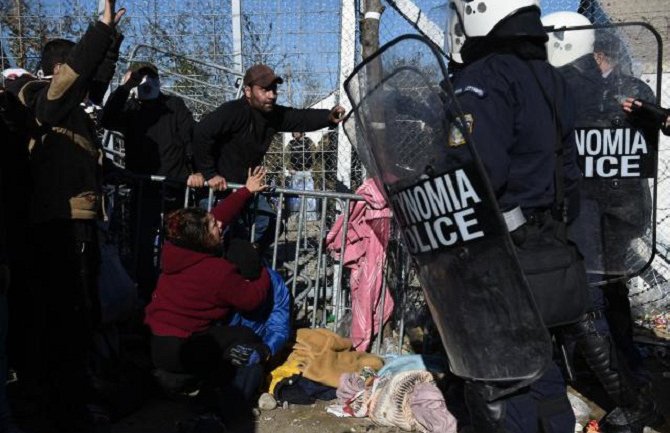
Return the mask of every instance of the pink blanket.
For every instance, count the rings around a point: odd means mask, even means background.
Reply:
[[[339,259],[344,249],[344,265],[351,269],[350,285],[351,289],[352,313],[351,340],[356,351],[364,351],[368,349],[373,336],[379,332],[383,270],[385,263],[385,252],[390,236],[391,212],[382,194],[371,179],[367,179],[355,192],[364,197],[365,201],[359,201],[350,206],[348,228],[344,248],[342,244],[343,215],[339,216],[326,238],[326,244],[333,257]],[[388,321],[395,304],[388,290],[384,302],[383,321]]]

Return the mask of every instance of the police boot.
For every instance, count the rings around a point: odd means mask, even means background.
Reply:
[[[663,415],[659,412],[651,395],[649,387],[642,389],[630,389],[629,391],[634,397],[632,404],[618,406],[603,417],[600,422],[601,431],[604,433],[643,433],[645,427],[657,428],[663,425],[665,422]]]
[[[604,433],[642,433],[643,427],[656,425],[663,422],[663,418],[657,411],[649,392],[644,392],[634,385],[634,380],[625,368],[617,362],[616,350],[610,337],[597,332],[594,321],[590,315],[570,327],[571,331],[575,332],[577,339],[576,347],[605,390],[608,395],[617,407],[604,417],[602,427]]]

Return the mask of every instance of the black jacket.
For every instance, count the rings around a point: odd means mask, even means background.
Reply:
[[[311,131],[330,126],[328,118],[330,111],[325,109],[297,109],[276,105],[272,112],[266,114],[252,108],[246,100],[242,98],[224,104],[204,117],[194,130],[194,154],[196,167],[208,180],[218,174],[232,182],[245,183],[248,169],[260,165],[265,154],[270,146],[273,135],[278,132]]]
[[[556,127],[553,121],[552,108],[545,98],[538,81],[556,105],[563,135],[565,196],[577,195],[581,174],[577,165],[574,132],[574,114],[571,95],[560,74],[544,60],[525,60],[514,54],[490,54],[468,65],[457,75],[454,86],[463,110],[472,120],[472,139],[486,169],[502,211],[506,211],[518,206],[525,210],[548,208],[555,202],[554,186]],[[576,204],[576,196],[570,201]]]
[[[108,58],[113,58],[109,51],[118,48],[119,37],[115,30],[100,21],[90,26],[79,42],[74,46],[59,74],[51,80],[33,80],[17,89],[8,87],[29,111],[38,125],[30,145],[31,172],[34,189],[32,200],[32,221],[37,223],[58,219],[96,219],[100,210],[101,192],[102,158],[93,121],[80,105],[89,93],[96,78],[100,78],[101,68]]]
[[[123,133],[125,140],[125,167],[136,174],[148,174],[165,176],[176,179],[184,180],[193,172],[191,161],[192,156],[191,145],[194,122],[192,115],[181,98],[162,94],[155,101],[142,101],[128,98],[130,89],[122,85],[111,94],[103,109],[100,121],[103,127]]]

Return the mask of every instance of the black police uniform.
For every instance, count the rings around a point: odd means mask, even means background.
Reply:
[[[593,303],[593,309],[578,322],[561,329],[562,340],[571,351],[576,351],[582,356],[599,381],[611,401],[599,400],[599,404],[608,410],[615,406],[620,407],[610,420],[622,429],[629,425],[655,424],[660,421],[648,392],[630,372],[629,368],[640,369],[640,357],[632,342],[632,326],[628,290],[624,280],[604,285],[591,285],[590,290]],[[576,124],[591,127],[630,127],[642,129],[648,143],[652,143],[649,134],[653,133],[641,119],[626,115],[620,104],[622,97],[653,98],[652,90],[637,78],[625,75],[615,68],[605,79],[592,54],[588,54],[559,69],[572,91],[576,102]],[[634,238],[640,236],[641,221],[649,220],[652,205],[650,191],[644,179],[639,182],[629,182],[622,186],[618,181],[586,183],[582,196],[582,213],[570,228],[570,234],[584,255],[594,254],[591,231],[616,230],[619,236]],[[591,274],[588,279],[593,283],[603,280],[604,276]],[[623,352],[628,362],[624,364],[619,358],[616,348]],[[600,227],[607,219],[609,227]],[[609,426],[611,431],[616,431],[617,426]],[[594,220],[599,226],[590,227]]]
[[[556,131],[552,109],[541,88],[546,89],[547,96],[554,99],[563,133],[564,159],[564,181],[566,198],[577,194],[580,174],[576,161],[573,130],[572,103],[562,77],[546,61],[544,45],[546,34],[534,24],[536,18],[539,23],[539,12],[532,12],[538,15],[508,18],[495,28],[504,33],[505,24],[519,26],[531,18],[536,34],[531,40],[516,39],[504,44],[500,40],[486,41],[489,36],[472,45],[467,41],[462,50],[465,66],[454,78],[454,88],[466,118],[471,124],[472,139],[488,174],[502,212],[520,207],[531,225],[551,218],[550,211],[555,201],[554,184]],[[489,408],[484,414],[472,413],[473,405],[469,403],[473,424],[480,422],[477,418],[494,417],[497,409],[500,418],[492,423],[497,431],[531,433],[542,431],[549,433],[569,432],[574,430],[575,418],[568,400],[565,383],[557,365],[553,362],[545,373],[528,388],[495,403],[498,407]],[[511,235],[517,246],[524,241]],[[533,237],[541,234],[529,231]],[[487,429],[480,425],[478,431]]]

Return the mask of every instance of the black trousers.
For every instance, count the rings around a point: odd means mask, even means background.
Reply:
[[[215,413],[221,416],[229,429],[241,433],[254,432],[254,418],[252,410],[255,405],[255,398],[264,376],[263,366],[259,364],[235,368],[224,356],[228,348],[239,343],[256,343],[261,341],[250,328],[239,326],[212,326],[208,330],[185,339],[175,337],[153,336],[151,344],[153,362],[156,367],[172,372],[192,374],[200,378],[202,382],[199,404],[202,411]]]
[[[153,336],[151,344],[152,358],[155,366],[170,372],[191,374],[214,386],[226,386],[233,385],[243,394],[246,399],[251,399],[255,394],[262,378],[262,365],[259,379],[253,372],[257,371],[257,367],[234,367],[225,356],[228,349],[234,345],[248,343],[261,343],[261,339],[249,328],[242,326],[212,326],[207,331],[193,335],[187,339],[167,336]]]
[[[88,358],[93,342],[93,334],[100,321],[100,307],[97,281],[99,272],[100,261],[96,222],[92,220],[57,220],[33,226],[31,246],[31,290],[34,301],[33,322],[35,339],[32,346],[35,369],[31,378],[46,391],[50,407],[57,416],[65,418],[85,417],[84,405],[93,399],[94,395],[88,373]]]

